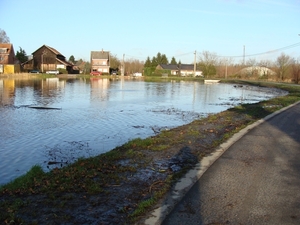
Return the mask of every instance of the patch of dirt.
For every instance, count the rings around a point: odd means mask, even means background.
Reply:
[[[0,193],[0,216],[2,224],[95,224],[101,224],[106,225],[115,224],[133,224],[131,215],[142,201],[148,200],[161,191],[167,189],[165,193],[170,189],[170,183],[166,185],[170,176],[181,175],[198,162],[204,156],[213,152],[215,148],[224,140],[225,135],[230,132],[234,133],[236,129],[248,124],[251,120],[247,115],[226,111],[208,118],[193,122],[190,124],[175,128],[169,131],[160,137],[153,136],[158,145],[168,146],[162,150],[152,150],[158,146],[153,145],[146,149],[139,149],[140,156],[136,158],[123,158],[113,163],[120,166],[130,166],[137,169],[134,171],[119,172],[121,178],[119,183],[111,182],[102,187],[103,192],[95,194],[90,194],[84,191],[57,192],[42,194],[31,192],[24,194],[10,194],[6,192]],[[145,216],[148,212],[144,211],[139,217]]]

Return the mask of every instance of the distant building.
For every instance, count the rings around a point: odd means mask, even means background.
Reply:
[[[103,51],[91,51],[91,72],[100,72],[103,74],[109,73],[110,71],[110,55],[109,51],[105,51],[101,50]]]
[[[194,75],[194,65],[192,64],[160,64],[155,68],[158,70],[168,70],[170,71],[170,75],[176,75],[185,76]],[[195,72],[195,76],[202,76],[202,71],[196,70]]]
[[[15,56],[14,47],[13,49],[13,44],[7,43],[0,43],[0,73],[10,74],[19,73],[20,71],[20,66],[18,61]]]
[[[276,75],[276,73],[272,70],[266,67],[254,66],[250,66],[252,67],[247,67],[242,69],[239,73],[243,75],[252,76],[263,76]]]
[[[0,43],[0,64],[4,65],[5,64],[14,64],[16,59],[15,56],[14,47],[13,49],[13,44],[7,43]]]
[[[32,53],[32,57],[27,61],[23,63],[22,62],[22,66],[25,71],[36,70],[43,72],[50,71],[48,70],[66,69],[69,74],[74,73],[74,68],[73,70],[74,65],[66,60],[65,56],[55,49],[49,46],[45,45],[42,46]]]

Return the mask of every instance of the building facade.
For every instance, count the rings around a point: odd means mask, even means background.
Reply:
[[[95,71],[100,72],[103,74],[109,74],[110,72],[110,53],[107,51],[103,51],[104,50],[100,51],[91,51],[91,60],[90,58],[91,66],[91,72]]]

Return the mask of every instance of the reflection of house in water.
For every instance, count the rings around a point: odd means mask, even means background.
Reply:
[[[38,98],[41,96],[46,97],[42,100],[46,101],[41,104],[51,104],[55,98],[59,96],[61,92],[64,88],[66,83],[64,80],[60,81],[59,78],[48,78],[40,80],[24,79],[6,79],[0,80],[0,106],[9,105],[14,106],[16,98],[21,99],[26,99],[26,95],[22,96],[23,91],[19,90],[26,88],[30,88],[26,92],[27,94],[31,94]]]
[[[42,96],[54,97],[60,92],[58,90],[63,89],[65,86],[65,81],[60,81],[59,78],[47,78],[44,80],[42,80],[41,86],[41,90]],[[55,90],[57,91],[53,92],[53,90]],[[55,96],[53,96],[54,94]]]
[[[108,93],[107,89],[108,89],[110,85],[110,80],[108,79],[96,78],[92,78],[90,79],[91,85],[91,100],[106,100],[108,97]]]
[[[0,80],[0,104],[1,106],[6,105],[14,105],[15,87],[15,80],[11,79],[6,79],[4,80]]]

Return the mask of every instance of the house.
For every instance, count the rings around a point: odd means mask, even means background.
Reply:
[[[8,43],[0,43],[0,64],[4,65],[5,64],[14,64],[16,59],[14,49],[12,44]]]
[[[103,48],[102,51],[91,51],[91,72],[95,71],[100,72],[103,74],[111,72],[110,71],[110,55],[108,51],[103,51]]]
[[[170,71],[170,75],[178,75],[185,76],[194,75],[194,65],[192,64],[160,64],[155,68],[158,70],[168,70]],[[202,71],[196,70],[195,72],[195,76],[202,76]]]
[[[20,65],[18,64],[18,60],[16,59],[14,50],[13,45],[14,44],[6,43],[0,43],[0,73],[4,73],[11,74],[20,72]]]
[[[66,61],[66,58],[60,52],[50,46],[44,45],[42,46],[32,53],[32,55],[31,59],[23,63],[22,62],[22,66],[25,71],[36,70],[40,70],[42,73],[51,70],[64,69],[69,73],[73,73],[73,67],[74,65]]]

